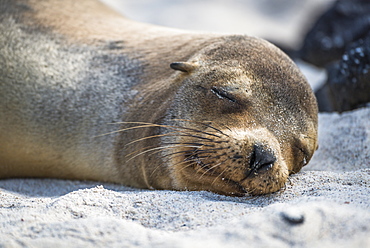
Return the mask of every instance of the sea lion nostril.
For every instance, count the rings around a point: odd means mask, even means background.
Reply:
[[[241,155],[235,155],[231,158],[236,159],[240,159],[244,157]]]
[[[250,169],[255,172],[260,172],[262,171],[271,169],[276,161],[276,158],[272,151],[260,145],[254,145],[252,154],[250,160]]]

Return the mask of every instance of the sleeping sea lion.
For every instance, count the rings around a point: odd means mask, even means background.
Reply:
[[[205,34],[167,28],[131,21],[95,0],[76,1],[68,0],[0,0],[0,177],[45,177],[113,182],[140,188],[184,190],[206,190],[228,195],[261,194],[274,192],[283,187],[289,175],[297,172],[308,163],[317,147],[317,104],[313,93],[306,80],[294,63],[276,47],[264,40],[244,35]]]

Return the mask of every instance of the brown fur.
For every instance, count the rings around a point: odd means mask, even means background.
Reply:
[[[284,185],[289,174],[297,172],[309,161],[317,147],[317,106],[309,85],[291,60],[274,46],[260,39],[246,36],[193,33],[134,22],[123,17],[96,1],[21,0],[5,2],[2,12],[0,31],[6,35],[0,41],[4,58],[0,65],[0,111],[5,114],[0,120],[0,177],[51,177],[108,181],[137,187],[184,190],[208,190],[224,194],[261,194],[277,191]],[[251,167],[256,152],[275,158],[262,170],[255,170]]]

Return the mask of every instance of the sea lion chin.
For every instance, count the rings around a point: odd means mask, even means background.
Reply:
[[[277,48],[264,40],[243,35],[202,34],[169,29],[135,22],[122,17],[92,0],[75,4],[71,1],[63,2],[48,0],[39,5],[34,0],[22,1],[22,7],[9,1],[0,29],[7,37],[0,40],[5,58],[0,70],[0,97],[7,100],[0,103],[0,111],[5,115],[0,120],[0,138],[3,144],[0,150],[0,177],[49,177],[106,181],[142,188],[185,190],[205,190],[227,195],[264,194],[277,191],[284,186],[289,175],[297,172],[308,163],[317,147],[317,104],[311,89],[306,80],[292,61]]]

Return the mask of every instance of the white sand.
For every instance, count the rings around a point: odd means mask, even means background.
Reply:
[[[310,164],[301,172],[291,177],[284,190],[271,195],[256,197],[228,197],[206,192],[185,192],[138,190],[117,185],[88,182],[46,179],[20,179],[0,180],[0,247],[191,247],[360,247],[370,247],[370,107],[343,114],[319,114],[319,134],[320,147]]]

